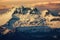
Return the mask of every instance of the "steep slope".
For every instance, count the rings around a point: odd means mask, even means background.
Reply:
[[[6,24],[12,17],[13,11],[14,13],[15,8],[14,8],[9,11],[5,13],[1,14],[0,15],[0,26]]]

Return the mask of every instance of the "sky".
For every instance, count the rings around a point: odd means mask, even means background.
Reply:
[[[54,1],[50,0],[0,0],[0,4],[18,4],[16,3],[23,4],[27,4],[38,3],[49,2],[47,3],[54,2],[60,3],[60,0],[52,0]]]
[[[10,7],[16,5],[22,5],[33,6],[37,4],[45,4],[53,2],[51,3],[55,2],[53,3],[60,3],[60,0],[0,0],[0,8],[1,6],[1,5],[5,7],[5,5]]]
[[[50,0],[0,0],[0,2],[19,2],[17,1],[24,2],[30,2],[34,1],[35,2],[53,2],[60,1],[60,0],[52,0],[54,1]]]

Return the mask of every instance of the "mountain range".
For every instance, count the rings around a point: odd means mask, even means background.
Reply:
[[[11,29],[11,30],[17,28],[17,27],[24,27],[25,26],[25,27],[31,27],[31,26],[47,26],[51,28],[60,28],[60,26],[59,25],[60,24],[60,15],[59,15],[59,12],[56,12],[55,10],[54,11],[52,11],[48,9],[46,9],[41,11],[38,8],[34,8],[34,7],[30,8],[29,7],[24,7],[22,6],[22,7],[15,7],[11,9],[8,11],[6,13],[0,14],[0,20],[1,22],[0,22],[0,27],[5,27],[8,28],[9,31]],[[32,10],[32,13],[31,13]],[[50,21],[53,20],[53,21]],[[59,23],[59,24],[56,23]],[[37,14],[37,13],[39,13]],[[25,12],[26,12],[26,13]],[[25,14],[24,14],[25,13]],[[56,14],[56,15],[55,14]],[[57,19],[57,20],[56,19]],[[56,21],[55,20],[56,20]]]

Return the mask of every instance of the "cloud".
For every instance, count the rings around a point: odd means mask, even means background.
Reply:
[[[35,1],[46,2],[51,2],[56,1],[60,1],[60,0],[52,0],[54,1],[50,0],[0,0],[0,2],[8,2],[17,1],[26,2],[26,1],[30,2]]]
[[[6,5],[10,6],[14,6],[18,5],[16,6],[22,5],[29,6],[33,6],[37,4],[44,4],[52,2],[56,3],[60,3],[60,0],[52,0],[54,1],[50,0],[0,0],[0,5]]]

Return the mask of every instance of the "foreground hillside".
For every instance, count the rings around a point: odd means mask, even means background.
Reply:
[[[52,29],[46,26],[33,26],[29,27],[19,27],[15,29],[15,32],[11,32],[11,30],[8,34],[4,35],[0,34],[0,40],[21,40],[19,39],[24,40],[59,40],[60,38],[60,29]]]

